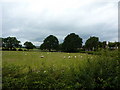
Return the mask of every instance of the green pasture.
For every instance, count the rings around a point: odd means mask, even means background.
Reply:
[[[120,88],[120,60],[119,56],[118,51],[103,51],[99,52],[99,55],[94,55],[82,53],[73,53],[53,52],[47,52],[29,51],[2,51],[2,72],[3,76],[2,80],[3,80],[2,84],[4,89],[8,88],[13,89],[17,88],[26,89],[28,90],[32,88],[39,89],[81,89],[83,90],[88,89],[116,89]]]
[[[39,68],[44,65],[45,66],[47,67],[52,66],[56,66],[58,68],[69,67],[71,65],[76,66],[80,64],[83,65],[81,64],[86,63],[84,62],[88,59],[94,60],[93,59],[98,56],[95,56],[86,54],[76,53],[69,53],[53,52],[35,52],[19,51],[3,51],[2,55],[2,59],[3,67],[7,64],[23,65],[32,67],[33,68]]]

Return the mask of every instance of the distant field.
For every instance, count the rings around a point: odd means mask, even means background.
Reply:
[[[35,68],[40,67],[42,67],[40,66],[44,64],[45,66],[54,65],[61,68],[61,67],[66,66],[68,66],[72,64],[79,65],[77,64],[82,64],[82,62],[83,62],[89,58],[90,59],[94,59],[96,56],[84,54],[78,53],[68,53],[52,52],[35,52],[19,51],[3,51],[2,55],[3,59],[3,68],[5,64],[11,64],[20,65],[24,65],[29,66]],[[44,56],[43,58],[41,57]]]
[[[9,88],[13,89],[18,88],[25,89],[23,88],[29,89],[33,88],[38,89],[46,89],[50,88],[55,89],[64,89],[68,88],[75,89],[75,88],[80,89],[100,89],[98,88],[105,89],[113,88],[115,89],[120,88],[120,74],[119,69],[120,71],[120,66],[119,61],[120,59],[118,55],[118,51],[107,51],[99,52],[102,54],[98,55],[94,55],[78,53],[71,53],[51,52],[43,52],[29,51],[31,52],[25,51],[3,51],[2,54],[2,69],[3,79],[2,77],[3,83],[3,89]]]

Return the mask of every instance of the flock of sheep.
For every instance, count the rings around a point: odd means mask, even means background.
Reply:
[[[64,59],[68,58],[69,59],[73,58],[77,58],[77,56],[63,56]],[[44,58],[43,54],[42,56],[39,57]],[[84,56],[79,56],[82,58]]]
[[[69,56],[63,56],[64,60],[65,59],[69,58],[68,59],[80,57],[80,58],[84,57],[80,55],[78,56],[70,56],[69,53],[67,53]],[[41,54],[40,58],[44,58],[46,56],[42,55]],[[50,52],[47,52],[47,54],[50,54]],[[27,53],[24,54],[27,55]]]

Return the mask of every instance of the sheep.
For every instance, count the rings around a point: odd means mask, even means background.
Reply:
[[[77,56],[74,56],[75,59]]]
[[[41,58],[44,58],[44,56],[41,56]]]
[[[68,59],[72,58],[70,57],[72,56],[68,56]]]

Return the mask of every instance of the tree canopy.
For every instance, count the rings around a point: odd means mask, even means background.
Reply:
[[[82,47],[82,38],[78,37],[80,36],[75,34],[76,33],[72,33],[66,36],[62,45],[63,51],[68,52],[75,52]]]
[[[107,44],[107,41],[102,41],[104,42],[99,41],[99,38],[94,36],[95,37],[91,37],[86,40],[85,45],[82,45],[82,38],[78,37],[80,36],[74,33],[71,33],[67,35],[62,43],[59,44],[59,42],[56,36],[52,35],[50,35],[44,39],[43,43],[40,45],[40,49],[43,50],[56,51],[71,52],[76,52],[81,50],[82,51],[87,51],[85,50],[89,51],[98,50],[99,47],[99,50],[104,49],[109,49],[111,50],[120,49],[120,42],[108,42]],[[10,37],[4,38],[0,37],[0,48],[2,45],[2,49],[1,47],[0,49],[5,50],[20,50],[22,48],[22,44],[21,46],[20,41],[18,41],[16,37]],[[29,42],[27,41],[24,43],[25,47],[25,48],[29,49],[27,50],[32,49],[36,47],[32,44],[32,42]],[[37,47],[39,46],[35,46]],[[20,49],[18,49],[19,47]]]
[[[21,45],[20,46],[20,41],[17,40],[16,37],[9,37],[5,38],[2,38],[2,47],[5,48],[12,50],[14,48],[20,47]]]
[[[107,45],[107,42],[106,41],[100,42],[99,40],[98,47],[101,48],[105,49]]]
[[[27,50],[32,49],[36,47],[30,42],[26,41],[24,44],[26,49],[29,49]]]
[[[59,41],[58,41],[57,37],[56,37],[52,35],[51,35],[46,38],[45,39],[43,42],[43,44],[41,44],[40,49],[43,49],[41,50],[45,49],[50,51],[53,50],[58,50],[59,45]]]
[[[98,37],[90,37],[85,43],[85,48],[88,50],[92,50],[90,51],[94,50],[97,50],[98,49],[99,39]]]

